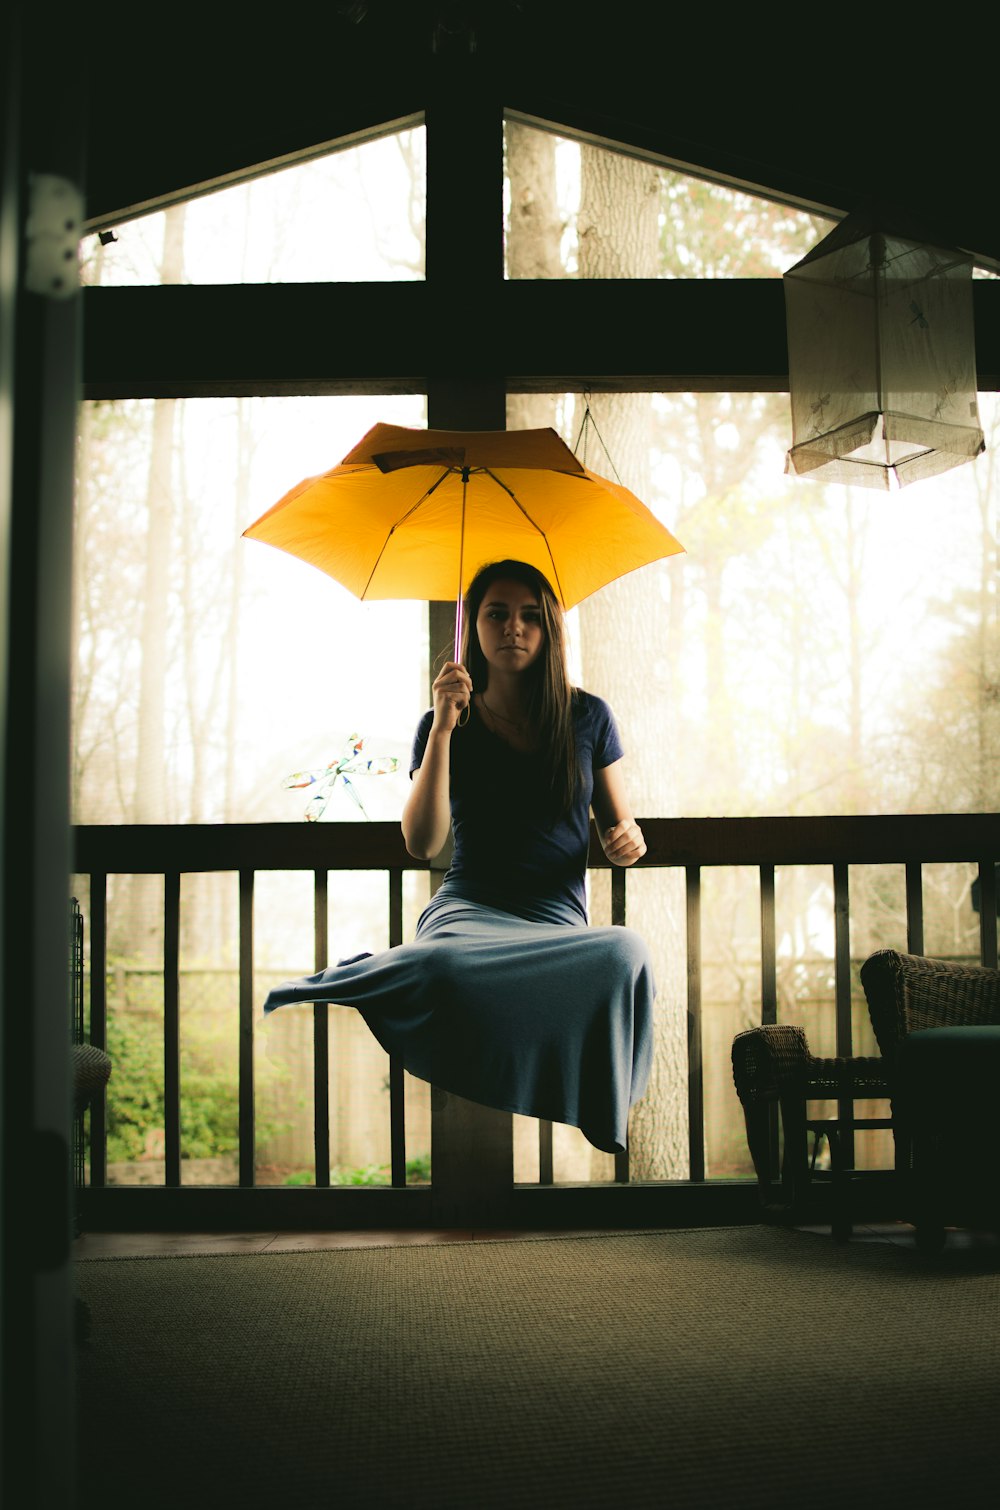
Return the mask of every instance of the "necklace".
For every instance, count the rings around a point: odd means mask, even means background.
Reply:
[[[486,703],[484,696],[480,693],[480,704],[489,713],[491,718],[495,720],[499,720],[519,730],[523,730],[526,726],[527,720],[514,720],[496,712]]]

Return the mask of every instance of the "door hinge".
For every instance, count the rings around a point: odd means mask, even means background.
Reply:
[[[24,284],[27,291],[58,300],[72,296],[79,288],[78,248],[83,218],[83,198],[79,189],[67,179],[50,174],[31,174],[29,182],[29,204],[25,230],[26,250]]]

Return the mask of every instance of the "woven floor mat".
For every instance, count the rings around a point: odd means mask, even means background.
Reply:
[[[83,1505],[265,1506],[560,1507],[636,1505],[696,1507],[928,1505],[959,1484],[966,1499],[995,1472],[1000,1396],[1000,1280],[995,1263],[931,1263],[891,1245],[845,1245],[767,1226],[287,1254],[89,1261],[76,1269],[77,1292],[90,1309],[90,1334],[78,1357]]]

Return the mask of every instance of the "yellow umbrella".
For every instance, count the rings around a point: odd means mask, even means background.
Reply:
[[[318,567],[362,599],[458,599],[455,659],[461,637],[461,598],[479,567],[496,558],[517,558],[537,567],[549,581],[567,610],[607,583],[641,566],[684,550],[682,546],[631,492],[586,470],[553,429],[482,432],[423,430],[378,423],[330,472],[302,481],[243,532]]]

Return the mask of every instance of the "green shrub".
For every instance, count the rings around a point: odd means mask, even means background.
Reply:
[[[107,1100],[107,1155],[109,1162],[133,1162],[150,1156],[150,1143],[165,1127],[162,1020],[159,1014],[125,1009],[108,1014],[107,1050],[113,1065]],[[185,1020],[180,1067],[180,1110],[184,1158],[213,1157],[235,1151],[239,1145],[239,1093],[237,1068],[230,1053],[222,1064],[218,1051],[221,1040],[234,1038],[231,1023],[221,1028],[216,1014]],[[257,1117],[256,1140],[261,1143],[285,1129],[284,1125]],[[270,1080],[284,1073],[270,1064],[261,1073]]]
[[[391,1169],[389,1165],[370,1165],[353,1168],[342,1166],[332,1167],[330,1174],[330,1186],[385,1186],[391,1184]],[[406,1161],[406,1182],[429,1183],[431,1166],[429,1152]],[[292,1172],[283,1182],[285,1186],[310,1186],[315,1182],[312,1170]]]

